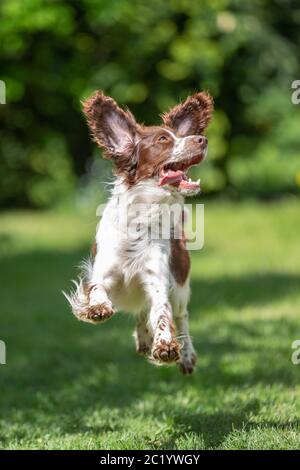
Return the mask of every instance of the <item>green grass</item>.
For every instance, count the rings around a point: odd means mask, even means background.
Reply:
[[[1,448],[79,449],[271,449],[300,447],[299,421],[300,407],[300,367],[291,363],[291,343],[300,337],[300,218],[299,201],[291,200],[265,205],[248,202],[239,204],[208,202],[205,207],[205,246],[202,251],[193,253],[192,299],[190,304],[191,330],[199,356],[199,365],[193,377],[182,377],[176,367],[156,368],[135,353],[132,336],[133,318],[118,313],[110,322],[97,327],[78,322],[71,314],[60,290],[69,288],[77,264],[88,252],[96,220],[58,213],[11,212],[0,215],[1,267],[0,273],[1,303],[0,337],[7,345],[7,365],[0,365],[0,444]]]

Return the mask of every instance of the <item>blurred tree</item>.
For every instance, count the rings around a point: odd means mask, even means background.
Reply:
[[[210,153],[206,164],[193,170],[202,179],[204,191],[212,193],[227,189],[233,194],[255,194],[266,197],[288,191],[297,192],[300,184],[300,157],[299,130],[300,108],[291,103],[291,82],[300,78],[300,6],[297,0],[256,0],[249,2],[233,0],[103,0],[3,0],[0,4],[0,40],[1,62],[0,78],[6,82],[8,104],[0,106],[1,133],[0,146],[0,205],[23,205],[46,206],[54,203],[74,189],[80,177],[95,166],[88,163],[98,152],[91,143],[80,109],[80,100],[96,89],[102,89],[121,103],[129,106],[137,117],[146,123],[157,122],[159,113],[196,90],[207,89],[215,97],[216,109],[214,120],[209,130]],[[97,172],[105,171],[105,163],[100,163]]]

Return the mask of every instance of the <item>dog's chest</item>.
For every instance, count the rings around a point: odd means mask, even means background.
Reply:
[[[162,190],[151,182],[150,184],[144,184],[139,188],[134,188],[130,191],[119,191],[114,194],[107,205],[97,231],[97,242],[103,270],[107,272],[113,272],[114,282],[111,293],[113,303],[123,310],[132,311],[140,311],[146,301],[143,288],[144,276],[147,270],[152,270],[162,276],[169,277],[169,262],[171,251],[171,239],[174,221],[174,213],[170,218],[170,211],[176,203],[177,218],[182,210],[182,200],[172,197],[172,193]]]

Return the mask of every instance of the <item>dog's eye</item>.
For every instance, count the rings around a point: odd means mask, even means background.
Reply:
[[[168,141],[168,137],[164,135],[161,135],[158,139],[159,142],[164,142]]]

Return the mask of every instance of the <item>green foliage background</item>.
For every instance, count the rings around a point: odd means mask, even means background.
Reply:
[[[210,149],[207,161],[203,166],[193,170],[201,178],[204,192],[213,194],[225,190],[232,196],[246,195],[268,197],[288,192],[298,193],[300,185],[300,141],[299,137],[300,107],[291,103],[291,83],[300,77],[300,3],[295,0],[197,0],[2,0],[0,4],[0,42],[1,60],[0,77],[7,85],[7,104],[0,106],[1,133],[0,144],[0,206],[49,206],[65,198],[76,189],[88,195],[93,180],[98,187],[108,173],[107,164],[99,159],[99,151],[91,144],[81,112],[80,101],[96,89],[102,89],[121,103],[130,107],[138,119],[146,123],[158,122],[158,114],[196,90],[206,89],[214,96],[216,104],[214,120],[209,130]]]

